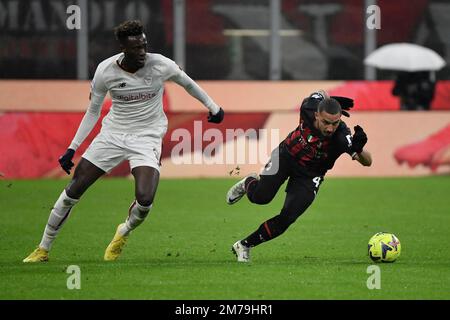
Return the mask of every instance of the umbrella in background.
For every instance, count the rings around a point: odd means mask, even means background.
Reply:
[[[428,48],[414,44],[406,43],[396,43],[382,46],[367,56],[364,61],[365,65],[376,67],[382,69],[405,71],[409,72],[424,71],[436,71],[444,67],[446,63],[439,54]]]

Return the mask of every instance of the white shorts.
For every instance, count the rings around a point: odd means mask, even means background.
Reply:
[[[106,172],[110,172],[115,167],[125,160],[129,160],[131,170],[136,167],[141,166],[147,166],[155,168],[159,171],[160,167],[160,162],[162,143],[162,139],[158,137],[147,135],[141,135],[104,132],[100,132],[95,138],[82,156],[84,158]]]

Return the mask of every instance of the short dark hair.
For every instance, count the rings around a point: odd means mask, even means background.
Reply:
[[[324,98],[318,105],[317,110],[319,113],[323,111],[333,115],[340,113],[342,113],[342,109],[341,106],[338,101],[332,98]]]
[[[129,20],[122,23],[114,29],[114,32],[117,40],[122,43],[129,36],[136,36],[140,35],[144,32],[144,28],[140,20]]]

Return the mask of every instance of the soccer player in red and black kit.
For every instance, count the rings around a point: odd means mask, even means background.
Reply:
[[[257,204],[267,204],[272,200],[283,183],[289,178],[286,189],[286,196],[284,204],[279,214],[261,224],[257,230],[242,240],[236,242],[231,248],[239,262],[250,262],[250,248],[275,238],[282,234],[312,204],[327,171],[331,169],[341,154],[346,153],[364,166],[370,166],[372,162],[370,153],[363,149],[367,141],[367,135],[360,126],[355,126],[353,137],[349,128],[341,119],[342,115],[349,116],[348,112],[353,106],[353,100],[345,97],[329,97],[327,93],[320,90],[303,100],[300,110],[300,117],[299,126],[287,136],[271,154],[271,158],[260,175],[251,174],[234,185],[227,193],[227,204],[234,204],[246,194],[251,202]]]

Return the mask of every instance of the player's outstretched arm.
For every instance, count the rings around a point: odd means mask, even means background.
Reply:
[[[209,111],[208,118],[208,122],[217,123],[221,123],[224,117],[224,113],[223,109],[216,104],[200,86],[183,71],[179,71],[176,75],[171,78],[171,80],[183,87],[189,94],[201,102]]]
[[[372,162],[372,158],[370,153],[368,151],[364,150],[360,153],[355,154],[354,159],[358,161],[361,165],[366,166],[371,166]]]

